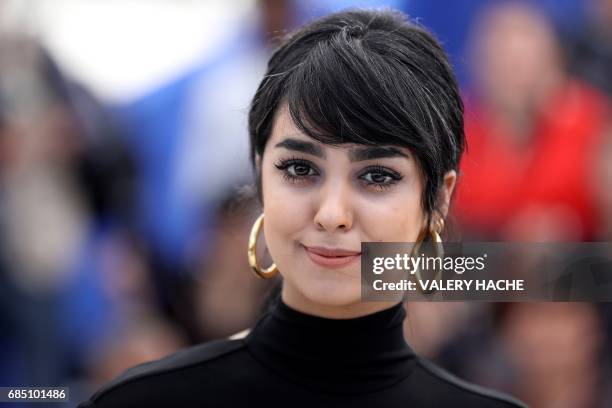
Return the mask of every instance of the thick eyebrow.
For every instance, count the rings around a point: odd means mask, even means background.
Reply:
[[[396,147],[390,146],[368,146],[362,147],[351,148],[349,151],[349,158],[351,162],[361,161],[384,158],[395,157],[400,157],[409,158],[409,156]],[[275,147],[298,151],[322,158],[326,157],[325,153],[321,147],[311,142],[301,140],[292,138],[287,138],[276,144]]]
[[[325,158],[326,156],[322,148],[315,144],[310,142],[291,138],[287,138],[282,141],[276,144],[275,147],[284,148],[291,150],[299,151],[305,153],[321,158]]]
[[[391,146],[369,146],[367,147],[360,147],[351,149],[349,153],[349,157],[351,162],[360,161],[383,158],[398,157],[403,157],[408,159],[410,157],[399,149]]]

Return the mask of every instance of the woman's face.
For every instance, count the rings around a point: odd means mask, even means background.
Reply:
[[[369,146],[357,144],[347,144],[335,147],[318,142],[302,133],[294,124],[284,105],[278,113],[261,161],[262,191],[265,217],[264,226],[265,241],[272,257],[284,279],[282,297],[286,303],[300,310],[333,317],[354,314],[363,314],[369,307],[361,301],[360,264],[359,255],[332,260],[312,253],[321,252],[321,248],[361,252],[361,241],[414,242],[425,225],[426,217],[421,205],[424,182],[416,161],[409,149],[395,146]],[[377,309],[384,309],[387,305],[375,301]]]

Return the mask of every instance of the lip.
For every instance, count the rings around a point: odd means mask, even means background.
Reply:
[[[361,256],[361,252],[348,250],[339,248],[309,247],[304,245],[305,252],[314,263],[327,268],[338,268],[346,266],[357,260],[359,260]]]

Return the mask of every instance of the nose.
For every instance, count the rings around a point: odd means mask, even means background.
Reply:
[[[329,183],[326,187],[321,189],[320,196],[319,205],[314,218],[314,221],[317,228],[332,233],[338,230],[350,230],[353,223],[353,213],[351,205],[351,200],[350,189],[346,186],[340,185],[340,183],[334,184]]]

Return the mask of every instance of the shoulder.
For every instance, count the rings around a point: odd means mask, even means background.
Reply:
[[[110,396],[115,397],[119,394],[130,393],[130,389],[145,389],[153,384],[157,384],[159,380],[166,382],[172,382],[175,377],[178,381],[185,372],[195,368],[205,366],[209,363],[239,351],[244,348],[244,342],[241,338],[216,340],[187,348],[160,359],[135,366],[127,370],[100,388],[88,401],[81,404],[79,408],[96,407],[100,400],[105,399]],[[137,386],[139,387],[130,387],[130,385]]]
[[[471,383],[460,378],[443,369],[426,358],[417,357],[418,376],[418,380],[423,389],[427,389],[432,390],[432,397],[438,399],[443,399],[456,406],[466,406],[500,408],[527,408],[527,405],[521,401],[505,393]]]

